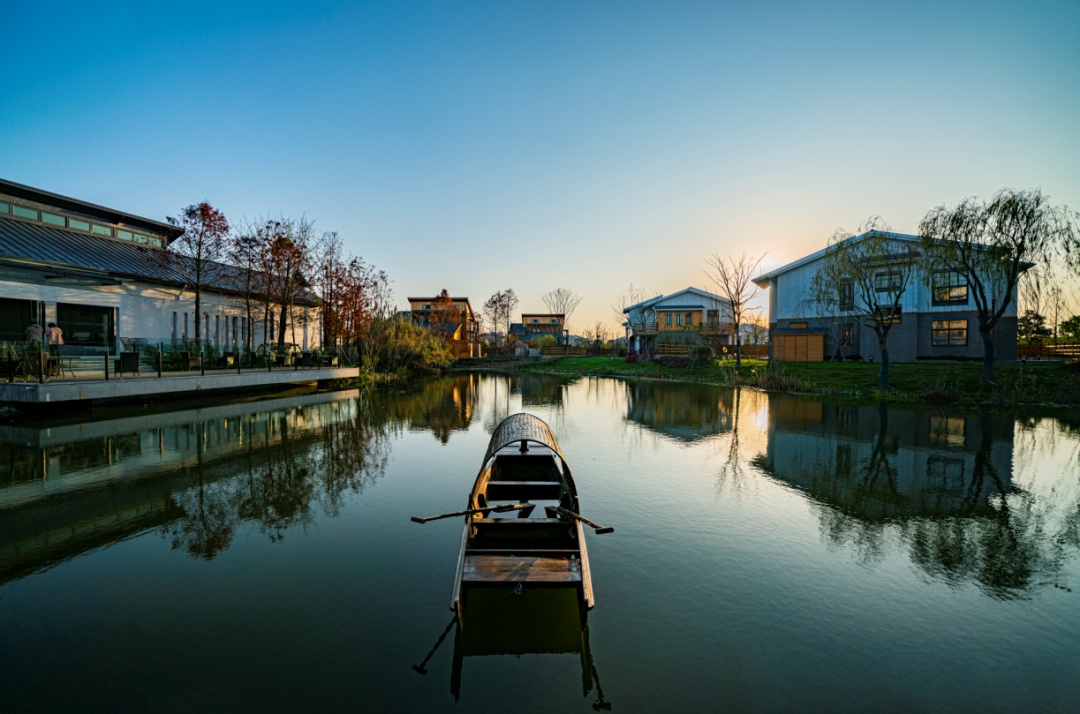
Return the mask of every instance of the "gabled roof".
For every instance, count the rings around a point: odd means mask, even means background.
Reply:
[[[824,256],[832,246],[828,246],[811,254],[752,279],[757,286],[764,288],[768,287],[769,281],[777,276],[818,260]],[[846,238],[841,243],[855,242],[873,234],[881,235],[897,241],[917,243],[921,245],[922,239],[918,236],[907,234],[872,230],[864,233]]]
[[[622,312],[626,314],[635,309],[644,309],[652,306],[659,302],[679,295],[690,294],[707,299],[725,303],[731,303],[728,299],[701,289],[693,287],[688,287],[681,290],[665,295],[660,295],[655,297],[624,308]],[[693,309],[702,309],[704,305],[681,305],[677,307]],[[674,305],[673,307],[663,309],[678,309]]]

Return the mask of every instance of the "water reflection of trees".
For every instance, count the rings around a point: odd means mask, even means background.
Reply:
[[[310,524],[318,514],[337,516],[347,496],[359,493],[384,473],[389,457],[389,438],[395,424],[364,408],[371,402],[369,394],[356,399],[319,406],[350,412],[343,419],[319,419],[310,408],[251,415],[233,424],[236,437],[245,444],[238,471],[236,457],[220,467],[212,463],[203,450],[203,424],[195,425],[198,457],[190,467],[197,481],[196,486],[174,494],[171,498],[184,514],[164,529],[174,548],[183,548],[195,556],[210,559],[229,546],[239,525],[253,523],[274,542],[282,539],[289,528]]]
[[[441,443],[447,443],[453,431],[466,431],[474,418],[478,402],[480,374],[460,374],[425,380],[397,389],[380,389],[371,393],[369,407],[376,418],[401,425],[413,431],[430,430]]]
[[[989,413],[954,415],[916,409],[834,405],[777,396],[770,400],[768,450],[755,463],[765,471],[813,497],[823,535],[828,542],[853,548],[860,560],[871,562],[882,559],[891,550],[900,546],[927,575],[956,585],[972,582],[997,598],[1027,597],[1036,587],[1059,580],[1065,563],[1080,546],[1076,516],[1080,501],[1073,487],[1071,508],[1049,510],[1032,491],[1014,486],[1014,420]]]

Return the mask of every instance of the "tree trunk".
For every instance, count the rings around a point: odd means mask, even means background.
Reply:
[[[995,355],[992,332],[989,330],[980,329],[980,334],[983,340],[984,354],[981,377],[983,382],[992,382],[994,373],[994,367]]]
[[[201,331],[201,323],[202,319],[201,314],[201,291],[198,286],[196,286],[195,295],[195,313],[194,338],[196,341],[200,341]]]
[[[889,368],[889,357],[887,345],[887,337],[879,339],[879,347],[881,362],[879,373],[879,389],[884,390],[888,389],[889,385],[889,378],[888,374]]]
[[[741,368],[741,340],[739,334],[738,323],[735,327],[736,332],[735,337],[735,343],[736,349],[735,353],[736,357],[736,369]]]

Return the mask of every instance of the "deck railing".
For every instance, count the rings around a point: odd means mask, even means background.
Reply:
[[[152,341],[148,339],[121,337],[119,352],[106,345],[48,345],[35,341],[0,342],[0,379],[45,382],[51,379],[101,379],[162,377],[165,373],[194,373],[235,372],[316,369],[331,367],[355,367],[359,362],[358,355],[349,348],[304,349],[296,345],[276,346],[261,345],[251,350],[239,346],[217,347],[205,341],[186,340],[172,341]]]

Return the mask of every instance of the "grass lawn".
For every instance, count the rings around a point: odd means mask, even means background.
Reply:
[[[878,391],[879,365],[871,363],[781,362],[771,369],[766,361],[744,359],[742,368],[736,372],[733,360],[700,363],[693,369],[664,367],[654,363],[632,364],[608,357],[568,357],[522,365],[516,370],[524,372],[662,379],[732,386],[737,384],[778,391],[844,396],[860,399],[886,399],[896,401],[937,401],[958,403],[1006,405],[1080,405],[1080,370],[1048,366],[996,366],[994,384],[985,386],[980,381],[981,364],[894,364],[890,366],[890,390]]]

